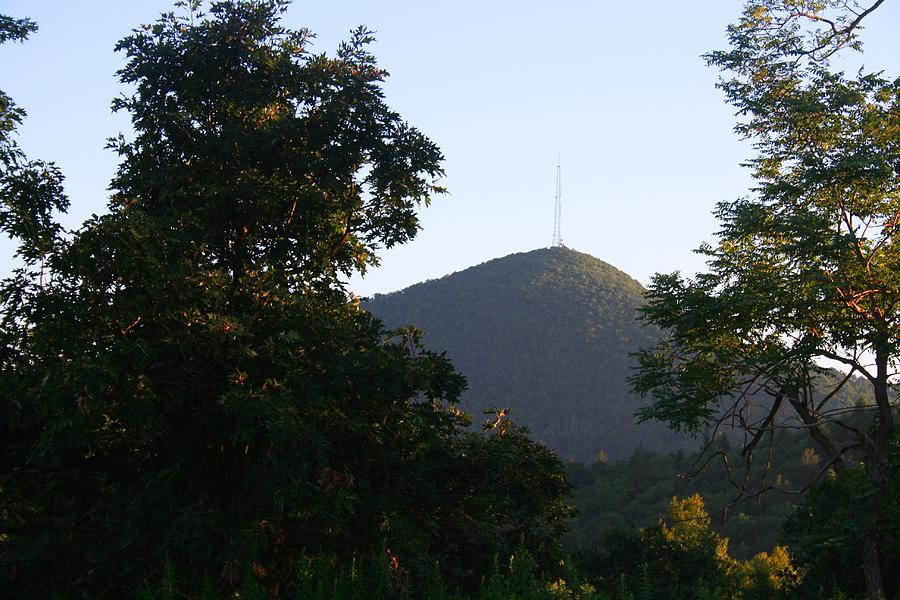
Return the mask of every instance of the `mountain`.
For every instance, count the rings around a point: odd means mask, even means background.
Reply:
[[[463,396],[462,407],[477,417],[492,405],[511,408],[511,419],[530,428],[534,437],[554,448],[561,457],[589,461],[603,451],[610,459],[627,457],[636,447],[664,451],[696,445],[691,439],[674,435],[663,425],[655,423],[636,424],[633,413],[646,402],[631,394],[626,381],[632,362],[628,354],[652,342],[655,334],[635,320],[635,310],[643,301],[643,286],[628,275],[595,257],[562,247],[554,247],[510,255],[434,280],[427,281],[396,292],[367,299],[363,306],[391,327],[413,325],[424,330],[423,342],[430,350],[445,351],[456,367],[468,378],[469,388]]]

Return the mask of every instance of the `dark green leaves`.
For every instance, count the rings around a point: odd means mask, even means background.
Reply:
[[[37,30],[37,24],[33,21],[29,19],[17,19],[4,15],[0,15],[0,44],[9,41],[24,41],[29,35]]]
[[[181,228],[190,236],[204,239],[208,261],[229,266],[235,275],[269,266],[278,269],[291,285],[306,285],[337,272],[348,273],[376,262],[374,250],[410,240],[418,230],[415,208],[436,193],[442,155],[435,145],[385,105],[380,85],[386,75],[366,49],[373,40],[369,31],[359,28],[334,58],[307,53],[308,31],[287,31],[277,23],[280,3],[215,3],[208,16],[190,26],[183,18],[167,14],[153,28],[137,30],[118,45],[130,61],[119,73],[123,82],[137,85],[136,95],[115,101],[114,108],[130,110],[137,135],[133,142],[117,141],[113,145],[126,160],[114,183],[119,190],[115,205],[159,215],[178,214]]]
[[[0,90],[0,231],[19,240],[19,255],[28,262],[37,261],[51,252],[61,232],[54,220],[54,211],[65,211],[69,205],[62,188],[62,175],[52,163],[28,160],[15,141],[15,131],[26,113]],[[23,41],[32,32],[38,28],[33,21],[26,19],[14,19],[0,14],[0,43],[11,40]]]
[[[4,390],[0,428],[0,585],[20,597],[82,596],[120,598],[163,577],[189,594],[211,585],[218,596],[232,596],[250,576],[273,597],[292,597],[300,563],[310,553],[348,563],[357,555],[383,556],[386,547],[412,568],[453,563],[455,581],[477,581],[490,564],[488,558],[521,542],[553,559],[567,508],[561,499],[568,489],[555,455],[516,432],[500,439],[463,432],[470,419],[453,407],[466,383],[444,356],[423,350],[415,335],[394,336],[348,298],[337,275],[375,263],[377,248],[407,241],[418,231],[417,207],[437,191],[441,154],[435,145],[386,106],[380,85],[386,75],[366,49],[372,36],[361,28],[334,58],[307,54],[308,31],[287,31],[278,21],[286,2],[215,2],[204,16],[195,2],[182,3],[186,17],[169,14],[119,43],[128,60],[119,77],[135,91],[113,105],[131,113],[135,136],[111,141],[121,158],[109,211],[64,238],[51,217],[66,205],[56,168],[25,161],[8,136],[24,113],[2,103],[0,229],[21,239],[28,267],[1,286],[0,385]],[[546,492],[533,498],[507,484],[525,479]],[[477,553],[460,551],[471,530],[484,542]],[[505,485],[486,485],[502,465]]]

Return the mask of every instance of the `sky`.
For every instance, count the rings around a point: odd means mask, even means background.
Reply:
[[[374,54],[391,75],[384,85],[387,103],[443,149],[446,193],[420,211],[422,230],[412,242],[380,253],[382,265],[348,281],[349,288],[361,296],[390,292],[506,255],[551,245],[557,160],[562,170],[562,237],[566,246],[602,259],[647,285],[654,273],[679,270],[690,275],[704,268],[702,258],[692,251],[705,241],[715,241],[714,205],[749,194],[753,183],[741,162],[752,157],[753,147],[733,134],[734,111],[715,87],[719,73],[703,63],[702,53],[725,48],[725,27],[741,15],[741,0],[611,2],[562,0],[558,2],[377,0],[295,1],[283,19],[288,28],[310,28],[316,35],[313,51],[332,53],[358,24],[375,31]],[[125,90],[114,74],[125,62],[114,44],[140,24],[154,21],[174,3],[157,0],[3,0],[0,13],[36,20],[40,30],[25,43],[0,45],[0,87],[29,114],[19,133],[19,142],[30,158],[54,161],[63,171],[72,208],[62,221],[74,229],[89,215],[104,213],[118,157],[104,148],[107,138],[130,130],[128,115],[111,113],[110,101]],[[846,63],[898,76],[900,2],[891,1],[871,16],[863,36],[865,54]],[[8,270],[14,246],[3,240],[0,249]]]

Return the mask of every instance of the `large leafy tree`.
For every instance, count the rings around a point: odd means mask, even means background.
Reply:
[[[659,344],[642,352],[634,387],[654,400],[642,416],[667,421],[676,427],[696,430],[708,425],[736,424],[746,432],[744,454],[749,462],[753,450],[779,426],[806,429],[828,457],[824,466],[842,476],[863,457],[869,498],[884,489],[890,445],[895,434],[897,369],[900,358],[900,253],[895,236],[900,220],[900,81],[861,71],[851,76],[833,68],[828,60],[837,53],[861,49],[859,26],[884,0],[865,6],[839,1],[795,1],[759,0],[748,3],[740,21],[727,29],[732,48],[706,57],[725,74],[720,86],[741,117],[736,131],[754,143],[758,153],[749,163],[757,183],[751,196],[719,204],[717,214],[721,224],[717,243],[699,249],[708,257],[708,271],[688,280],[677,273],[653,278],[645,318],[669,333]],[[873,522],[861,536],[860,551],[870,597],[882,595],[878,548],[884,532]],[[854,406],[838,401],[837,390],[854,375],[868,382],[871,394]],[[825,377],[820,366],[827,360],[844,368],[847,377]]]
[[[3,284],[0,383],[4,391],[0,483],[0,562],[4,584],[22,597],[67,596],[114,597],[173,572],[183,590],[200,585],[233,589],[249,571],[275,595],[289,595],[294,570],[306,552],[345,559],[356,553],[391,552],[399,572],[452,559],[462,581],[495,554],[523,542],[547,558],[558,552],[567,486],[556,458],[512,428],[483,436],[461,430],[469,420],[452,406],[465,383],[444,357],[421,350],[415,332],[388,334],[344,292],[338,277],[375,263],[377,248],[407,241],[418,231],[416,208],[439,190],[439,148],[385,105],[380,84],[386,75],[366,49],[372,37],[362,28],[332,57],[308,52],[309,32],[284,29],[278,20],[287,3],[279,1],[215,2],[204,15],[194,1],[119,42],[128,60],[119,77],[133,92],[113,104],[131,114],[135,135],[110,142],[122,158],[108,211],[68,235],[52,222],[53,211],[66,207],[58,174],[51,168],[13,171],[16,149],[5,136],[2,226],[19,239],[24,267]],[[480,541],[477,551],[463,552],[459,542],[471,533]],[[516,482],[547,491],[530,499]],[[522,462],[528,472],[514,478],[509,466]],[[5,125],[21,117],[4,107]]]

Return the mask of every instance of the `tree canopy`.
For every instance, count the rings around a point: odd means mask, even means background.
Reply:
[[[385,105],[381,85],[386,75],[369,52],[371,33],[359,28],[333,57],[308,52],[309,32],[288,30],[279,23],[286,1],[216,1],[205,14],[195,1],[135,31],[116,46],[127,57],[119,78],[132,92],[113,102],[132,116],[133,134],[110,140],[121,159],[107,212],[66,233],[52,218],[66,207],[61,174],[50,164],[27,162],[11,137],[23,114],[2,96],[0,227],[18,240],[23,265],[1,287],[0,384],[4,389],[0,430],[0,574],[5,588],[22,597],[118,597],[173,573],[182,591],[208,585],[221,592],[237,590],[242,580],[255,579],[274,596],[288,596],[304,553],[349,561],[354,555],[390,555],[399,577],[432,571],[437,560],[454,586],[477,584],[494,557],[521,545],[546,564],[554,563],[566,515],[567,484],[555,456],[508,422],[486,434],[463,431],[470,419],[453,406],[466,382],[443,356],[422,349],[415,332],[388,332],[345,293],[338,276],[377,263],[377,249],[411,240],[418,228],[416,209],[440,191],[441,154],[436,145]],[[29,21],[3,20],[3,39],[19,39],[35,27]]]
[[[641,416],[666,421],[676,427],[695,430],[708,425],[735,424],[746,431],[746,457],[779,426],[806,429],[829,458],[823,468],[841,473],[853,468],[856,456],[863,458],[872,495],[884,487],[890,448],[895,439],[896,388],[900,363],[900,254],[895,237],[900,211],[900,79],[890,80],[881,73],[846,74],[831,67],[828,59],[836,53],[861,49],[860,24],[882,1],[866,6],[838,1],[790,2],[768,0],[748,3],[740,21],[727,29],[731,49],[709,53],[707,60],[725,73],[720,86],[740,117],[735,131],[753,142],[758,154],[748,162],[757,183],[751,196],[719,204],[716,212],[721,224],[717,243],[699,248],[708,258],[708,270],[689,280],[677,273],[654,277],[644,318],[668,332],[660,343],[641,352],[634,387],[654,400]],[[873,599],[883,594],[877,552],[880,532],[870,527],[861,543],[869,593]],[[869,382],[872,393],[855,407],[836,401],[836,391],[855,374]],[[845,368],[848,377],[827,388],[820,372],[824,360]],[[837,444],[835,432],[852,432],[850,442]]]

